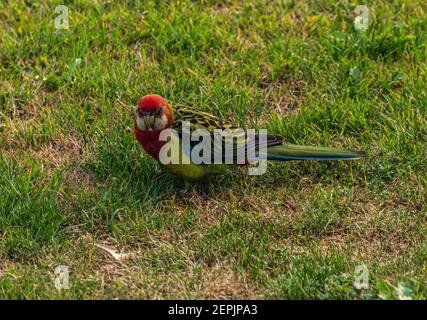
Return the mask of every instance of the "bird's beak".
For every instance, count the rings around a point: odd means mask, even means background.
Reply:
[[[152,129],[154,124],[155,116],[153,115],[146,115],[145,114],[144,119],[147,129]]]

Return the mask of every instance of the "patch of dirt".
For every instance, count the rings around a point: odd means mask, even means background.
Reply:
[[[287,115],[296,114],[299,110],[304,101],[304,90],[306,83],[302,80],[297,80],[290,78],[283,81],[277,83],[273,83],[267,84],[265,89],[264,89],[267,105],[270,105],[275,114],[280,117],[283,117]]]
[[[298,113],[305,100],[305,94],[306,82],[302,80],[287,76],[283,78],[275,79],[271,79],[272,71],[268,65],[263,71],[259,80],[258,79],[258,84],[263,94],[265,103],[268,110],[266,110],[262,113],[260,121],[263,122],[268,122],[274,114],[279,117],[284,117],[288,115],[293,115]],[[263,117],[267,117],[264,120]]]
[[[198,296],[202,299],[254,299],[259,298],[254,288],[248,283],[248,279],[243,275],[238,276],[231,268],[232,263],[218,262],[211,267],[204,269],[203,280],[198,289]]]
[[[42,170],[46,170],[49,176],[57,170],[65,169],[61,173],[64,178],[64,182],[68,185],[83,187],[89,192],[94,189],[94,182],[90,175],[82,171],[80,165],[87,157],[91,156],[84,147],[84,142],[78,131],[72,131],[67,135],[60,135],[51,138],[48,142],[40,144],[34,147],[16,145],[16,141],[12,141],[5,146],[4,151],[6,157],[19,159],[23,156],[32,158],[41,162]]]
[[[80,136],[78,132],[73,131],[67,136],[61,136],[56,138],[52,141],[48,143],[44,144],[38,149],[34,150],[30,150],[30,154],[34,157],[42,161],[47,165],[49,165],[54,169],[58,168],[65,165],[71,165],[75,166],[83,161],[83,143]]]

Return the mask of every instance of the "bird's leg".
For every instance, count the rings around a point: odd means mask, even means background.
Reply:
[[[166,172],[161,172],[157,173],[153,178],[153,181],[155,181],[159,180],[162,176],[166,175]]]
[[[156,181],[166,174],[166,172],[160,169],[158,165],[156,165],[155,168],[155,174],[153,178],[153,181]]]
[[[186,194],[188,192],[189,192],[193,185],[193,184],[185,180],[184,181],[184,186],[179,192],[180,196],[182,196]]]

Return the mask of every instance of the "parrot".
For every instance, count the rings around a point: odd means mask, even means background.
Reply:
[[[212,114],[177,104],[173,109],[162,96],[151,94],[143,96],[139,101],[134,121],[134,133],[138,142],[149,155],[160,162],[160,155],[162,147],[168,142],[176,145],[179,153],[177,162],[162,164],[165,169],[181,177],[187,183],[195,182],[212,176],[226,174],[230,166],[223,163],[195,163],[190,156],[196,142],[192,141],[183,146],[182,142],[183,128],[182,122],[188,122],[191,130],[203,129],[213,136],[216,129],[224,130],[225,136],[241,142],[249,139],[245,133],[245,129],[226,121]],[[344,150],[324,147],[304,146],[285,143],[285,138],[279,135],[268,134],[265,140],[266,150],[266,160],[271,161],[310,160],[348,160],[359,159],[365,156],[365,152]],[[161,138],[162,131],[166,129],[176,130],[177,135],[171,135],[169,141]],[[224,157],[224,148],[217,149],[213,145],[212,150],[213,155]],[[259,139],[256,135],[252,137],[255,146],[259,145]],[[239,148],[237,143],[233,143],[233,148]],[[237,155],[233,154],[233,160]]]

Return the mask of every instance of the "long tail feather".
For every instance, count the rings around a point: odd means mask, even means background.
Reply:
[[[267,149],[267,159],[274,161],[306,160],[352,160],[361,158],[365,156],[365,152],[342,150],[335,149],[333,148],[321,147],[303,146],[288,144],[282,144],[284,145],[273,146]]]

